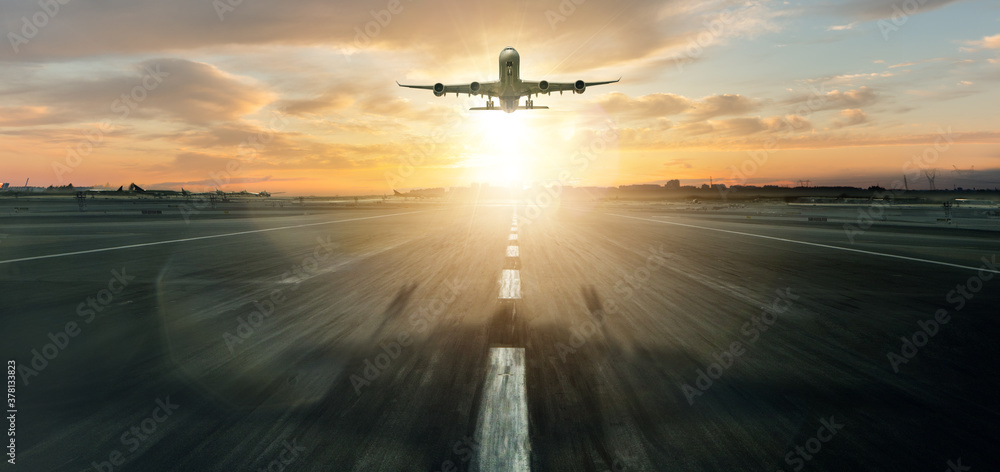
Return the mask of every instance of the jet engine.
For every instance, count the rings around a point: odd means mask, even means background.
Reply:
[[[538,85],[541,93],[548,93],[549,83],[549,82],[545,80],[541,80]]]
[[[481,87],[481,83],[473,81],[470,85],[470,90],[472,94],[478,94],[479,91]]]
[[[445,95],[444,89],[444,85],[441,83],[436,83],[433,87],[433,92],[436,97],[440,97]]]
[[[584,92],[586,88],[586,84],[585,81],[581,80],[577,80],[574,84],[574,93],[579,94],[585,93]]]

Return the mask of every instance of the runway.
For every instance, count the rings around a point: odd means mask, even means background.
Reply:
[[[554,471],[855,470],[947,470],[951,462],[985,471],[1000,463],[999,436],[1000,232],[878,224],[849,235],[841,223],[792,218],[720,217],[666,211],[655,206],[564,202],[542,208],[502,201],[467,205],[436,203],[184,220],[173,213],[146,217],[4,219],[0,231],[0,275],[4,296],[3,355],[17,362],[17,461],[24,469],[61,471],[316,470],[385,471],[514,470]]]

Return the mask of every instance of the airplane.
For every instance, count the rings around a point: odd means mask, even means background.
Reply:
[[[431,85],[407,85],[396,83],[401,87],[432,90],[435,96],[441,97],[449,93],[483,96],[499,98],[500,108],[496,107],[492,99],[488,100],[485,107],[474,107],[469,110],[502,110],[508,114],[520,109],[548,109],[548,106],[535,106],[530,95],[547,94],[556,91],[570,91],[581,95],[587,87],[619,82],[621,78],[611,81],[589,82],[581,80],[566,83],[542,81],[522,81],[519,74],[520,56],[513,47],[507,47],[499,55],[499,80],[491,82],[475,82],[459,85],[445,85],[438,83]],[[521,96],[528,96],[524,106],[518,106]]]

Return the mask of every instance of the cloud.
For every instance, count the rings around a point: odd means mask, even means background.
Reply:
[[[880,95],[876,93],[874,89],[864,86],[854,89],[845,91],[835,90],[823,93],[822,89],[814,90],[809,94],[798,94],[781,102],[795,108],[796,114],[803,115],[823,110],[854,108],[861,108],[875,103],[880,100]]]
[[[845,25],[833,25],[828,27],[826,31],[837,31],[850,30],[854,28],[859,22],[852,22]]]
[[[676,130],[685,133],[672,135],[650,135],[633,128],[621,128],[621,150],[626,151],[703,150],[716,151],[722,149],[728,151],[758,150],[770,146],[783,150],[831,149],[857,147],[872,147],[940,144],[941,135],[937,133],[919,134],[884,134],[840,131],[832,132],[811,132],[789,133],[768,125],[768,132],[758,132],[741,135],[736,133],[726,134],[716,132],[717,129],[723,129],[727,126],[712,122],[688,124]],[[1000,132],[986,131],[987,132],[952,133],[953,144],[1000,144]],[[766,144],[772,139],[777,139],[775,144]]]
[[[944,58],[930,58],[917,61],[900,63],[888,66],[890,69],[894,68],[907,67],[918,64],[928,62],[941,61],[946,59]]]
[[[788,134],[812,130],[812,125],[807,118],[795,115],[785,116],[755,117],[741,117],[716,120],[710,120],[686,123],[676,129],[682,137],[702,136],[709,136],[720,139],[719,143],[723,145],[725,138],[730,137],[748,136],[760,133],[775,133]]]
[[[669,93],[656,93],[633,98],[621,93],[616,92],[604,95],[597,100],[597,104],[610,114],[622,115],[633,118],[653,118],[674,115],[687,111],[692,105],[691,99]]]
[[[906,14],[911,16],[928,12],[963,0],[911,0],[907,2],[903,0],[851,0],[841,3],[832,3],[825,5],[825,9],[833,13],[842,15],[860,21],[871,21],[883,19],[889,19],[896,15]],[[911,9],[910,5],[916,5],[915,11]]]
[[[679,159],[673,159],[664,163],[663,165],[668,168],[673,167],[682,167],[686,169],[690,169],[694,166],[689,162],[694,159],[687,158]]]
[[[841,110],[839,114],[842,119],[837,119],[832,122],[831,126],[836,129],[862,124],[867,122],[868,118],[866,113],[860,109],[855,108],[853,109],[849,109]]]
[[[723,94],[710,96],[693,103],[691,109],[687,112],[691,121],[701,121],[720,116],[729,115],[737,115],[751,112],[757,110],[760,106],[760,102],[743,96],[738,94]]]
[[[352,94],[341,92],[333,92],[313,98],[284,100],[276,104],[276,108],[280,109],[289,114],[299,116],[314,114],[320,114],[331,111],[336,111],[345,109],[354,104],[355,100]]]
[[[986,49],[1000,49],[1000,34],[984,37],[979,40],[967,41],[966,44],[979,48]]]
[[[22,127],[44,125],[64,122],[69,120],[65,116],[61,117],[55,113],[50,107],[46,106],[0,106],[0,128],[7,127]]]
[[[623,60],[622,50],[641,58],[675,40],[677,36],[659,34],[663,31],[677,31],[679,36],[696,29],[684,21],[691,19],[683,5],[668,5],[652,0],[640,0],[629,4],[598,2],[576,5],[572,12],[562,15],[562,21],[553,22],[551,13],[559,8],[558,3],[528,2],[513,8],[508,4],[492,2],[463,9],[461,21],[441,23],[441,11],[454,11],[455,5],[451,1],[433,0],[417,3],[401,2],[390,12],[388,2],[306,0],[299,2],[241,2],[230,9],[231,3],[223,1],[177,0],[168,4],[155,0],[109,0],[89,3],[77,8],[64,5],[40,31],[17,48],[0,48],[0,60],[60,59],[109,54],[157,54],[173,50],[190,50],[229,45],[256,46],[275,44],[307,46],[319,44],[346,49],[379,51],[418,48],[438,59],[469,55],[469,48],[455,48],[458,38],[493,37],[499,39],[509,38],[509,25],[520,25],[525,45],[557,37],[556,41],[565,42],[559,50],[573,50],[568,45],[581,42],[579,31],[601,31],[600,41],[593,42],[587,53],[576,58],[587,63],[594,54],[602,62]],[[15,2],[5,6],[1,30],[21,33],[21,17],[30,17],[41,10],[35,2]],[[632,20],[608,25],[609,19],[626,16]],[[494,45],[487,50],[495,55],[503,46]],[[80,32],[86,32],[86,41],[80,41]]]
[[[86,78],[45,76],[33,83],[5,93],[5,101],[25,104],[17,110],[27,120],[20,123],[47,124],[75,121],[96,121],[105,120],[116,124],[135,119],[165,119],[198,124],[235,120],[244,115],[255,112],[273,100],[273,95],[262,86],[251,81],[227,73],[209,64],[174,58],[149,59],[133,65],[129,71],[118,70],[105,74],[94,74]],[[34,109],[35,115],[30,117],[25,114]]]
[[[933,90],[907,90],[906,94],[928,100],[940,101],[944,101],[962,98],[975,94],[982,93],[982,91],[964,87],[960,88],[953,88]]]

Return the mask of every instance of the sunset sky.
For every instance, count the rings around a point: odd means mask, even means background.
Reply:
[[[543,182],[582,185],[657,184],[676,177],[686,184],[716,183],[854,185],[888,184],[907,173],[912,188],[927,188],[920,168],[937,169],[937,186],[1000,187],[1000,4],[994,0],[968,1],[936,0],[754,1],[539,0],[528,2],[459,2],[399,0],[277,2],[261,0],[2,0],[0,8],[0,164],[0,181],[21,185],[30,176],[32,185],[143,185],[149,188],[286,192],[290,194],[379,194],[409,188]],[[559,81],[622,79],[620,83],[590,88],[583,94],[539,96],[534,103],[552,108],[512,113],[466,111],[486,101],[477,97],[434,97],[429,91],[398,88],[395,83],[450,84],[497,80],[497,56],[506,45],[519,50],[522,79]]]

